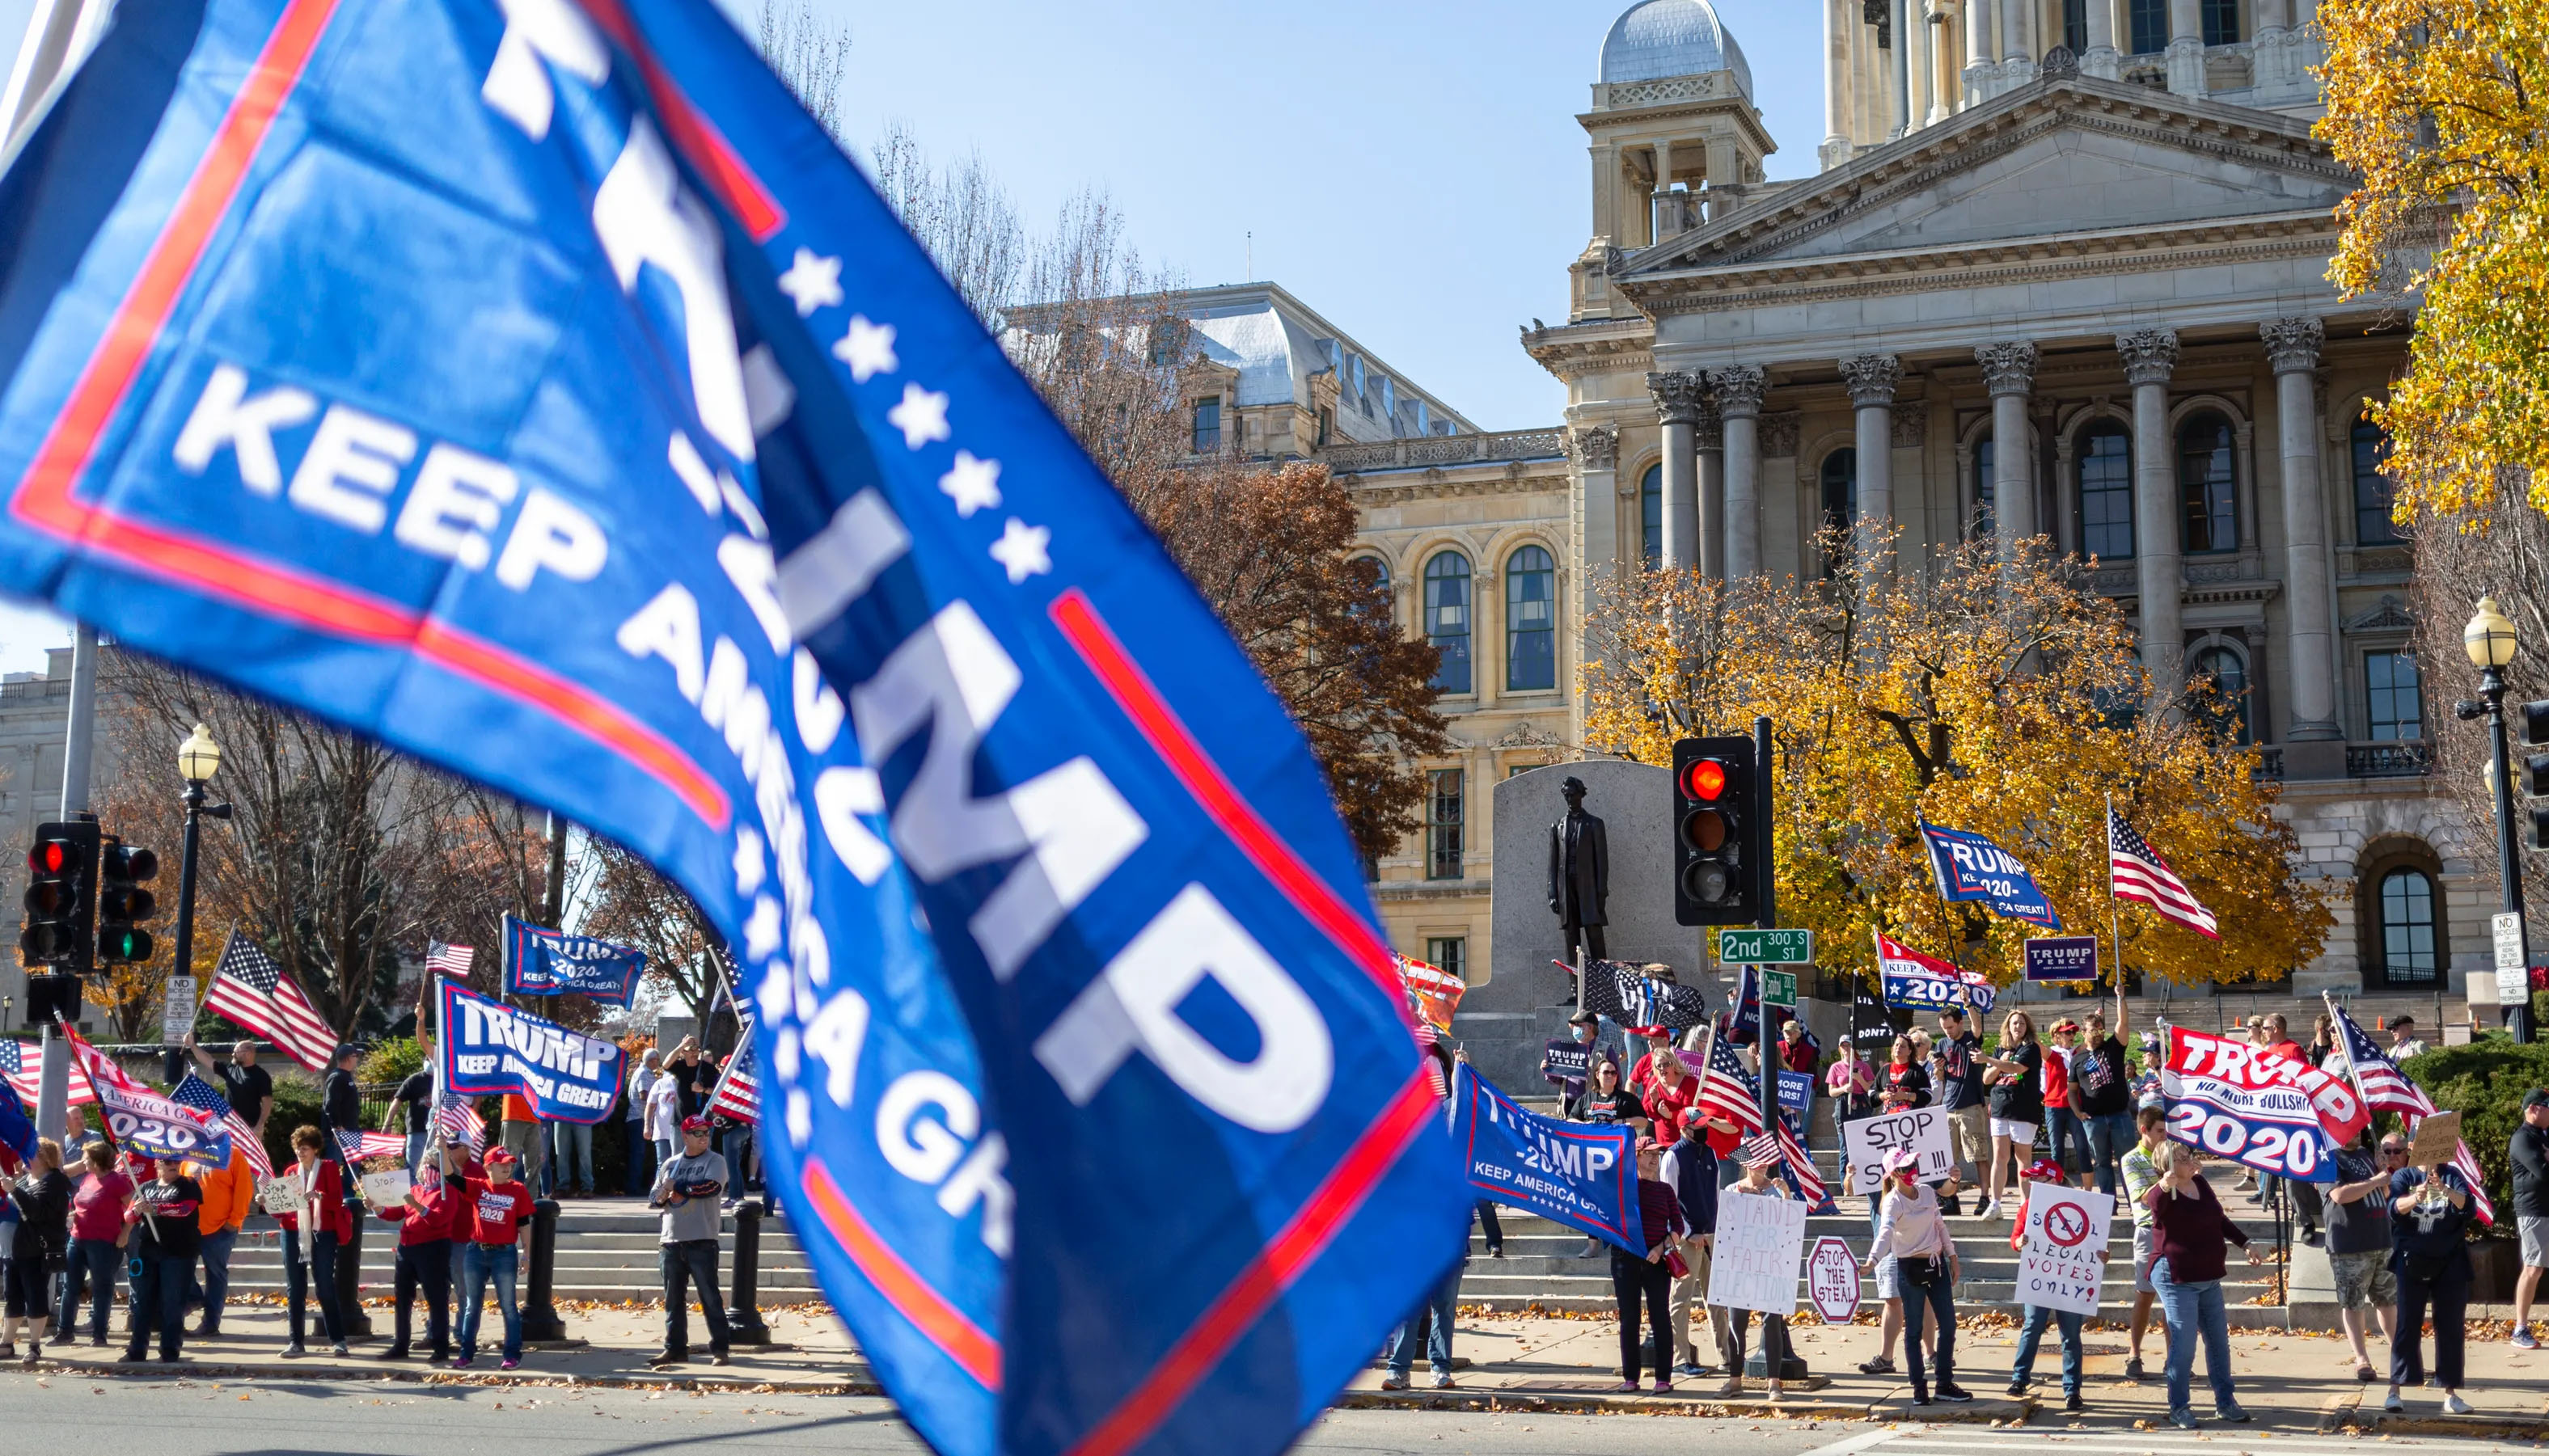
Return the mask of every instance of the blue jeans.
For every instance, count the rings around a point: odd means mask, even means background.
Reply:
[[[724,1354],[730,1346],[731,1332],[717,1282],[718,1239],[708,1238],[661,1244],[661,1262],[666,1320],[663,1351],[678,1356],[688,1356],[688,1308],[693,1290],[701,1303],[712,1354]]]
[[[2093,1154],[2098,1188],[2113,1197],[2119,1189],[2121,1158],[2139,1140],[2132,1113],[2119,1112],[2093,1115],[2086,1118],[2088,1139]]]
[[[229,1270],[233,1251],[240,1229],[227,1228],[201,1237],[202,1278],[200,1287],[203,1309],[202,1329],[198,1332],[209,1335],[218,1332],[230,1283]]]
[[[2058,1325],[2062,1358],[2063,1389],[2066,1396],[2076,1394],[2081,1387],[2083,1360],[2082,1333],[2084,1319],[2080,1314],[2029,1305],[2026,1311],[2012,1371],[2012,1384],[2025,1384],[2030,1379],[2045,1328],[2049,1323]]]
[[[642,1122],[622,1121],[621,1125],[625,1144],[626,1194],[632,1197],[643,1196],[651,1185],[654,1169],[655,1142],[644,1136]]]
[[[85,1279],[90,1303],[90,1333],[93,1343],[105,1343],[116,1282],[116,1271],[122,1261],[122,1252],[112,1239],[71,1238],[68,1247],[57,1338],[67,1341],[77,1327],[76,1317]]]
[[[1938,1388],[1952,1386],[1955,1325],[1951,1271],[1946,1258],[1934,1260],[1932,1282],[1927,1288],[1905,1283],[1902,1288],[1904,1349],[1907,1369],[1916,1399],[1926,1399],[1929,1392],[1922,1353],[1926,1317],[1935,1312],[1937,1323],[1937,1345],[1935,1357],[1935,1383]]]
[[[412,1183],[416,1179],[423,1164],[429,1137],[427,1133],[412,1132],[406,1135],[405,1145],[405,1166]]]
[[[2058,1166],[2062,1164],[2066,1138],[2077,1150],[2077,1172],[2085,1173],[2091,1170],[2094,1160],[2085,1121],[2066,1108],[2046,1108],[2046,1121],[2050,1158]]]
[[[159,1358],[164,1362],[180,1358],[183,1328],[183,1298],[191,1263],[182,1257],[142,1254],[135,1256],[129,1323],[131,1327],[127,1353],[138,1360],[145,1353],[151,1328],[157,1326]]]
[[[1426,1338],[1428,1363],[1435,1374],[1448,1375],[1452,1369],[1452,1332],[1460,1284],[1468,1263],[1465,1255],[1442,1284],[1428,1294],[1423,1305],[1398,1325],[1391,1338],[1387,1359],[1389,1374],[1404,1383],[1412,1371],[1419,1319],[1430,1314],[1431,1326]]]
[[[595,1166],[593,1150],[593,1129],[591,1125],[557,1123],[551,1125],[556,1156],[553,1163],[555,1186],[560,1192],[571,1186],[583,1193],[590,1194],[595,1190]]]
[[[461,1355],[474,1356],[487,1285],[493,1280],[504,1326],[503,1358],[518,1361],[521,1353],[521,1318],[515,1296],[519,1253],[518,1245],[489,1246],[472,1242],[462,1246],[462,1276],[457,1337]]]
[[[305,1344],[308,1302],[315,1286],[324,1335],[331,1342],[342,1341],[344,1328],[336,1276],[337,1238],[331,1232],[285,1229],[283,1235],[290,1342],[297,1349]],[[306,1237],[309,1251],[306,1262],[302,1253]]]
[[[2171,1277],[2170,1260],[2161,1257],[2153,1262],[2151,1280],[2163,1309],[2168,1338],[2167,1387],[2171,1414],[2190,1409],[2192,1368],[2199,1334],[2205,1348],[2208,1376],[2218,1411],[2236,1406],[2232,1375],[2225,1303],[2219,1279],[2181,1283]]]

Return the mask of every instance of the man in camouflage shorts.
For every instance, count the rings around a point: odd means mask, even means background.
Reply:
[[[2407,1143],[2404,1135],[2394,1132],[2381,1140],[2377,1156],[2363,1141],[2336,1151],[2336,1182],[2326,1191],[2326,1245],[2334,1278],[2340,1323],[2353,1349],[2359,1382],[2375,1380],[2375,1368],[2365,1344],[2365,1310],[2370,1310],[2386,1342],[2393,1335],[2398,1295],[2396,1277],[2392,1269],[2392,1222],[2388,1196],[2391,1174],[2406,1166]]]

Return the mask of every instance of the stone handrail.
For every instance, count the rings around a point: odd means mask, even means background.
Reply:
[[[1471,463],[1563,458],[1565,451],[1564,431],[1556,427],[1487,433],[1421,437],[1374,443],[1335,445],[1319,452],[1316,458],[1338,474]]]

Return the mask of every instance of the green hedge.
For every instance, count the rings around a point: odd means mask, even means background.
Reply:
[[[2511,1133],[2519,1124],[2522,1098],[2533,1087],[2549,1086],[2549,1044],[2522,1045],[2502,1034],[2493,1034],[2465,1046],[2435,1048],[2406,1061],[2401,1067],[2440,1108],[2462,1113],[2465,1139],[2483,1168],[2489,1196],[2499,1208],[2499,1230],[2512,1231],[2508,1154]]]

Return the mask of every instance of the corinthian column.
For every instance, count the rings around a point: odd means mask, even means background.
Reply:
[[[1723,432],[1726,517],[1724,571],[1730,581],[1758,575],[1761,569],[1759,494],[1760,464],[1758,418],[1766,383],[1765,373],[1759,366],[1734,365],[1714,372],[1713,379]]]
[[[1892,434],[1891,410],[1901,373],[1899,357],[1888,354],[1867,354],[1840,361],[1839,366],[1852,398],[1855,413],[1856,518],[1872,536],[1880,536],[1892,525],[1891,475]]]
[[[2268,320],[2259,326],[2276,379],[2287,559],[2286,575],[2291,689],[2289,740],[2328,740],[2343,736],[2336,720],[2330,554],[2315,429],[2315,388],[2313,376],[2323,340],[2323,326],[2316,318],[2293,317]]]
[[[2134,536],[2143,665],[2153,680],[2156,702],[2172,703],[2182,688],[2183,630],[2182,626],[2179,500],[2167,435],[2167,392],[2179,351],[2177,335],[2169,329],[2147,329],[2118,336],[2117,343],[2133,396]]]
[[[1695,433],[1703,396],[1702,381],[1688,372],[1649,373],[1648,386],[1658,410],[1662,430],[1662,568],[1683,572],[1697,566],[1697,467]]]
[[[1723,581],[1725,574],[1726,511],[1725,457],[1719,410],[1713,395],[1704,393],[1694,433],[1697,461],[1697,539],[1699,571],[1703,577]]]
[[[1993,441],[1992,464],[1994,511],[1999,554],[2003,560],[2015,559],[2019,544],[2038,534],[2032,454],[2027,421],[2027,407],[2038,358],[2037,346],[2030,341],[2011,341],[1984,346],[1976,350],[1993,406]]]
[[[2115,0],[2087,0],[2087,48],[2079,58],[2083,74],[2114,81],[2120,77],[2122,56],[2117,44]]]

